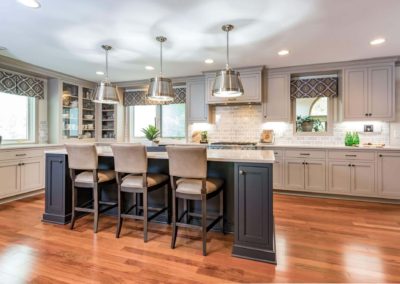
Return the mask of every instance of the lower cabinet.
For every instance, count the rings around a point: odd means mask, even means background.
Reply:
[[[375,164],[371,162],[347,161],[329,161],[328,166],[328,191],[334,193],[343,194],[370,195],[374,193],[375,185]]]
[[[285,189],[289,190],[312,191],[325,191],[326,186],[325,177],[326,176],[325,169],[325,164],[326,164],[324,160],[302,159],[285,159]]]
[[[6,197],[11,195],[18,194],[20,190],[20,170],[19,161],[3,161],[5,162],[0,162],[0,178],[1,182],[0,189],[0,197]]]
[[[399,173],[400,165],[400,152],[383,152],[378,154],[378,183],[377,190],[379,196],[393,198],[400,198],[400,187],[399,183],[400,179]]]
[[[272,164],[255,164],[237,163],[235,167],[235,240],[233,248],[233,255],[253,259],[270,262],[276,262],[275,253],[274,230],[273,219],[272,170],[273,172]]]
[[[20,160],[14,160],[4,161],[0,162],[0,178],[1,182],[0,189],[0,198],[7,197],[27,192],[44,188],[44,162],[42,157],[37,157],[35,158],[28,158]]]
[[[276,158],[275,162],[273,165],[273,188],[276,189],[284,189],[284,164],[283,159],[279,158]]]

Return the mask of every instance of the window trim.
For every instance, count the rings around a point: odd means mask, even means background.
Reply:
[[[292,99],[291,101],[292,107],[292,111],[293,135],[296,136],[333,136],[333,132],[334,120],[333,116],[334,114],[334,104],[335,102],[333,98],[329,97],[328,96],[327,104],[328,102],[327,111],[328,111],[327,118],[328,116],[327,122],[328,128],[326,132],[297,132],[296,125],[296,116],[297,118],[296,109],[296,99]],[[310,108],[311,109],[312,105]]]
[[[37,140],[37,133],[36,128],[38,117],[38,104],[37,99],[36,99],[32,97],[26,97],[28,100],[28,121],[27,132],[28,139],[6,139],[2,138],[2,144],[12,145],[13,144],[35,144]],[[9,94],[12,95],[16,95],[14,94]]]

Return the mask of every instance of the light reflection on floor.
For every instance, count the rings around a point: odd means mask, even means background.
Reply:
[[[0,283],[25,283],[25,279],[29,278],[32,271],[32,267],[34,263],[34,253],[33,249],[27,246],[23,245],[11,245],[5,249],[0,252]]]

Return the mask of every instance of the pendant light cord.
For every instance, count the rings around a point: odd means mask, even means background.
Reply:
[[[227,30],[227,45],[226,60],[226,70],[230,69],[229,68],[229,30]]]
[[[105,50],[106,54],[106,78],[108,81],[108,50],[107,49]]]
[[[160,74],[162,77],[163,71],[163,63],[162,58],[163,60],[162,55],[163,55],[162,52],[162,43],[164,42],[160,41]]]

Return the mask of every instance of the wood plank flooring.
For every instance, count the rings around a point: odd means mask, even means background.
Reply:
[[[274,265],[231,257],[232,236],[214,232],[209,234],[208,243],[209,256],[201,256],[201,241],[197,231],[181,229],[177,241],[177,249],[170,250],[170,226],[159,224],[150,224],[149,243],[143,243],[141,221],[125,221],[120,240],[114,237],[116,221],[111,217],[104,217],[100,219],[99,233],[95,236],[92,231],[92,217],[86,217],[77,221],[76,229],[71,232],[67,226],[45,224],[41,222],[44,204],[43,195],[6,204],[0,205],[0,283],[217,283],[240,282],[400,282],[400,205],[395,205],[281,195],[275,194],[274,210],[276,226],[277,257],[278,265]]]

